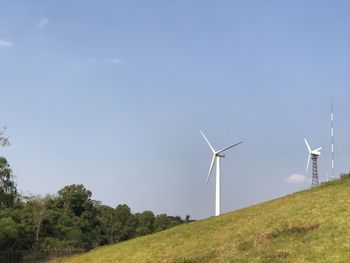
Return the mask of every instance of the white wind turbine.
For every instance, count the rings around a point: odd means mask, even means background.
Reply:
[[[306,169],[306,173],[308,170],[309,165],[310,161],[310,158],[312,158],[313,162],[312,182],[312,187],[317,186],[318,184],[318,178],[317,163],[317,159],[319,155],[320,157],[321,151],[323,147],[320,147],[314,150],[312,150],[306,138],[304,138],[304,140],[309,152],[308,157]]]
[[[210,176],[215,162],[216,162],[216,198],[215,205],[216,203],[215,210],[215,216],[217,216],[221,214],[221,183],[220,162],[220,158],[224,157],[226,156],[222,153],[225,151],[238,145],[242,143],[243,141],[222,149],[216,152],[202,131],[200,131],[213,153],[213,155],[210,166],[208,174],[206,181],[205,188],[206,188],[209,181]]]

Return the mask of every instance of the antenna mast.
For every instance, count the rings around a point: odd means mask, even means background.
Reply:
[[[331,149],[332,153],[331,158],[332,158],[331,162],[332,174],[332,179],[334,179],[334,118],[333,105],[333,101],[332,99],[331,106]]]

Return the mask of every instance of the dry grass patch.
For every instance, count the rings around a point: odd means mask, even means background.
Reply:
[[[309,223],[305,222],[296,222],[298,223],[294,223],[281,227],[283,228],[275,228],[264,233],[260,234],[260,239],[271,239],[275,238],[284,237],[295,234],[305,234],[311,231],[319,228],[320,224],[320,222],[313,222]]]
[[[295,235],[304,236],[311,231],[315,230],[319,228],[321,224],[320,222],[294,222],[282,226],[277,228],[268,229],[255,235],[249,239],[239,243],[238,248],[240,251],[247,252],[254,252],[261,255],[265,260],[269,260],[271,261],[279,259],[284,259],[288,258],[292,256],[292,252],[288,250],[282,249],[273,251],[272,246],[273,248],[272,242],[277,239],[283,239],[290,238]]]

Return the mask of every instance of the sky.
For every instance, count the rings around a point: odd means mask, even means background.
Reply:
[[[18,189],[25,195],[54,194],[68,184],[82,184],[94,193],[92,198],[112,207],[125,203],[135,212],[150,210],[157,214],[165,213],[201,219],[214,215],[215,197],[215,174],[211,177],[208,188],[204,189],[212,152],[199,133],[201,129],[215,148],[221,148],[243,140],[242,144],[228,151],[222,161],[222,211],[227,212],[298,191],[310,187],[310,172],[306,174],[307,149],[303,141],[305,135],[313,148],[325,146],[318,161],[320,182],[331,172],[330,135],[330,103],[334,100],[335,136],[335,175],[349,171],[350,143],[350,125],[348,117],[350,112],[350,3],[346,1],[132,1],[1,1],[0,16],[0,126],[6,126],[11,143],[10,147],[0,149],[0,154],[7,158],[13,170]]]

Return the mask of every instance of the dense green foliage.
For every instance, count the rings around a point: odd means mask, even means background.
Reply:
[[[60,261],[69,263],[110,262],[140,263],[145,262],[193,263],[222,262],[291,262],[350,262],[350,201],[350,175],[343,174],[341,179],[322,184],[317,187],[274,200],[215,217],[175,227],[161,232],[127,241],[119,244],[97,248],[85,254],[71,257]]]
[[[6,159],[2,157],[0,157],[0,209],[6,208],[13,207],[16,201],[16,199],[18,195],[17,190],[15,184],[12,179],[12,171],[9,166]]]
[[[119,205],[115,208],[109,207],[91,199],[92,193],[79,183],[67,186],[58,191],[57,195],[41,197],[37,196],[25,197],[19,195],[14,181],[12,172],[5,158],[0,157],[0,252],[7,251],[29,250],[40,251],[63,249],[81,249],[88,250],[97,246],[111,244],[163,230],[187,222],[179,217],[172,217],[164,214],[156,216],[150,211],[133,214],[126,204]]]

